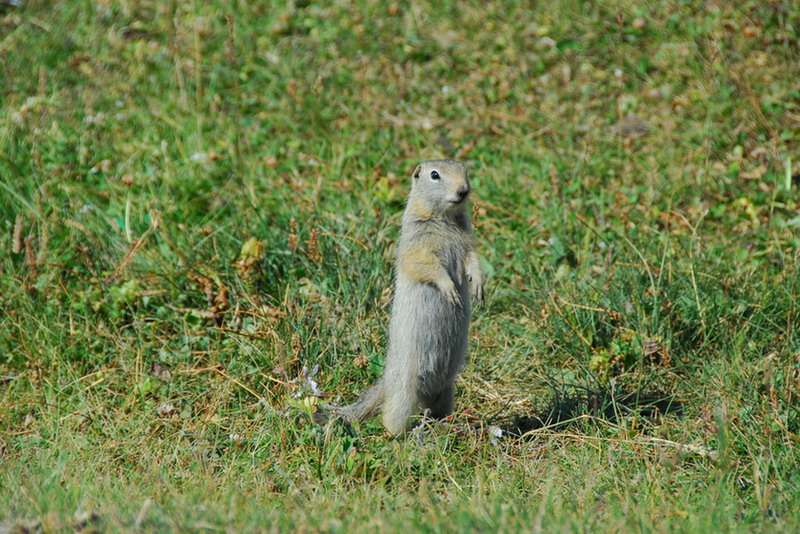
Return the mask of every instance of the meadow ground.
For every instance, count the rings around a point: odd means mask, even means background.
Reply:
[[[788,531],[800,529],[800,272],[800,151],[800,10],[794,1],[451,2],[192,2],[137,0],[4,1],[0,10],[0,531],[357,531],[613,531],[617,532]],[[456,157],[471,164],[476,228],[488,278],[486,306],[475,309],[468,366],[457,384],[457,414],[444,424],[427,421],[401,440],[389,438],[376,420],[358,427],[312,425],[306,417],[322,391],[331,401],[348,401],[381,373],[391,292],[391,257],[411,171],[420,159]]]

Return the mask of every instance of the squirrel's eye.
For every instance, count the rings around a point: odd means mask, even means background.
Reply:
[[[431,179],[434,180],[440,180],[440,176],[438,172],[434,170],[434,171],[431,172]]]

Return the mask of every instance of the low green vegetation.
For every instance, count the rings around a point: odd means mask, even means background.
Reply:
[[[551,2],[190,2],[135,0],[23,1],[0,4],[0,531],[339,531],[644,532],[791,531],[800,529],[800,179],[800,85],[800,11],[793,1]],[[393,248],[411,172],[419,159],[458,157],[471,165],[476,229],[488,279],[486,305],[474,311],[469,365],[457,383],[457,413],[446,423],[425,421],[401,440],[389,438],[377,420],[357,426],[314,426],[307,417],[318,402],[348,402],[381,374],[391,293]]]

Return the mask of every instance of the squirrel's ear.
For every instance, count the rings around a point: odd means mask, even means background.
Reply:
[[[418,165],[414,171],[412,176],[414,177],[412,178],[418,179],[420,175],[421,169],[421,165]]]

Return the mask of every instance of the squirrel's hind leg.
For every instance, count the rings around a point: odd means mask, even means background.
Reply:
[[[383,409],[383,423],[385,427],[391,434],[396,435],[403,433],[407,428],[409,418],[412,416],[417,409],[417,398],[416,389],[411,383],[397,383],[392,387],[386,388]]]
[[[427,399],[422,399],[423,407],[429,409],[431,417],[438,419],[441,419],[448,416],[453,412],[454,402],[454,383],[449,383],[441,391]]]

